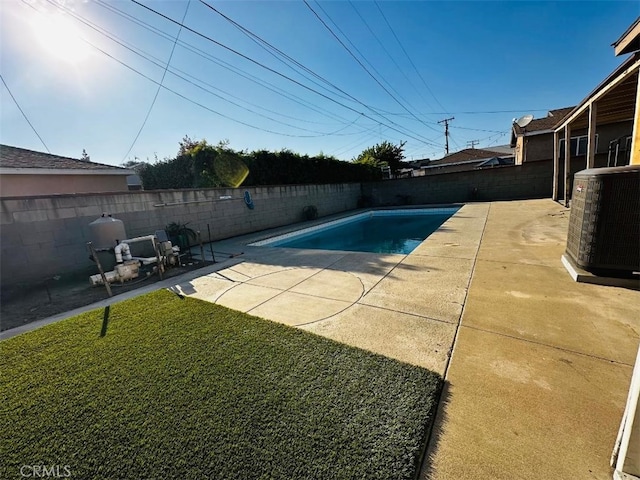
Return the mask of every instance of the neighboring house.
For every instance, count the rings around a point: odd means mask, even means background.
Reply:
[[[524,163],[546,161],[550,163],[550,169],[555,167],[556,176],[554,191],[554,199],[558,200],[559,182],[559,177],[564,175],[564,163],[561,167],[554,165],[554,153],[562,159],[565,155],[565,138],[556,136],[556,129],[580,107],[577,106],[551,110],[546,117],[534,120],[522,127],[514,122],[512,129],[511,145],[515,148],[515,164],[520,165]],[[600,123],[597,127],[595,135],[592,166],[596,167],[619,166],[628,165],[630,161],[631,147],[631,137],[633,126],[632,116],[627,113],[611,117],[611,121]],[[586,160],[588,153],[588,131],[584,123],[576,125],[569,137],[569,177],[586,167]],[[560,197],[564,198],[564,190]]]
[[[554,151],[553,142],[553,137],[554,127],[572,111],[575,107],[567,107],[549,111],[546,117],[531,120],[530,122],[522,127],[514,121],[512,127],[511,143],[510,146],[514,148],[515,164],[520,165],[526,162],[545,160],[552,160]]]
[[[633,164],[640,164],[640,84],[639,80],[640,62],[640,16],[613,45],[615,55],[632,54],[560,122],[554,128],[556,150],[554,156],[554,182],[553,199],[557,200],[562,195],[568,205],[572,189],[572,179],[575,172],[582,169]],[[576,167],[573,163],[572,158],[576,152],[581,154],[581,161]],[[568,151],[562,147],[568,141],[571,146]]]
[[[413,170],[411,176],[421,176],[442,173],[446,173],[488,168],[505,165],[513,165],[513,149],[508,146],[498,146],[482,149],[469,148],[456,152],[452,153],[440,159],[434,160],[425,159],[408,162],[408,164]]]
[[[128,191],[127,176],[136,173],[128,169],[44,153],[6,145],[0,145],[0,196],[5,197],[63,194],[122,192]]]

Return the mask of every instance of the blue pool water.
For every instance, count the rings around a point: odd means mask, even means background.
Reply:
[[[383,210],[368,212],[282,236],[255,243],[254,245],[308,249],[340,250],[349,251],[408,254],[414,249],[458,210],[458,208],[438,208],[431,209]]]

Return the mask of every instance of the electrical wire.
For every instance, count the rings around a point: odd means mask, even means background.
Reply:
[[[207,52],[181,40],[177,43],[182,47],[206,60],[219,66],[278,95],[324,116],[344,122],[348,122],[348,120],[332,112],[310,102],[309,101],[284,90],[271,83],[266,81],[212,55]],[[161,30],[125,12],[110,4],[106,3],[101,0],[94,0],[96,4],[161,37],[171,40],[171,37]],[[309,123],[321,123],[307,120],[299,120]]]
[[[534,112],[548,112],[548,109],[528,109],[509,110],[480,111],[471,111],[449,112],[440,112],[418,113],[418,115],[446,115],[451,114],[455,115],[472,114],[489,114],[512,113],[522,113],[523,111]],[[392,112],[386,111],[385,113],[388,115],[401,116],[407,116],[407,113],[401,112]]]
[[[484,132],[497,133],[503,133],[504,131],[505,130],[498,131],[494,130],[480,129],[466,127],[454,126],[453,125],[449,128],[456,129]]]
[[[9,94],[20,112],[40,141],[45,148],[48,153],[51,153],[49,149],[27,116],[18,103],[6,82],[0,73],[0,78],[6,89]]]
[[[396,34],[395,31],[390,24],[387,18],[384,14],[378,2],[379,1],[374,1],[377,8],[394,37],[415,71],[428,91],[437,103],[442,109],[446,111],[446,108],[442,105],[428,85],[416,67],[414,63]]]
[[[375,39],[387,56],[392,62],[396,68],[403,76],[429,108],[432,108],[430,104],[406,74],[404,69],[400,67],[391,53],[387,49],[384,44],[362,15],[351,0],[347,1],[371,34]]]
[[[174,76],[220,99],[248,112],[262,117],[277,123],[304,131],[315,133],[319,136],[338,135],[342,136],[347,135],[354,135],[362,132],[348,133],[340,133],[356,123],[358,118],[345,124],[336,130],[331,132],[323,132],[307,129],[278,120],[245,107],[211,91],[176,73],[178,71],[207,86],[231,96],[235,98],[239,98],[212,85],[211,84],[177,68],[167,70]],[[159,60],[156,57],[123,41],[116,36],[60,5],[47,0],[55,6],[66,11],[67,14],[135,54],[155,65],[161,68],[165,68],[164,65],[151,59]],[[302,121],[304,120],[293,117],[295,120]]]
[[[301,63],[270,43],[260,36],[238,23],[204,0],[198,0],[204,5],[224,19],[249,38],[261,48],[267,52],[279,61],[295,72],[302,75],[316,85],[328,91],[331,91],[319,83],[311,79],[299,70],[296,70],[291,64],[295,65],[300,69],[314,77],[341,94],[333,93],[339,97],[345,99],[351,99],[357,102],[357,100],[331,82]]]
[[[273,84],[234,66],[186,42],[180,40],[178,43],[181,47],[195,54],[208,61],[225,69],[278,95],[324,116],[336,120],[343,122],[348,122],[348,120],[334,113],[293,94],[289,93]],[[170,39],[163,31],[111,5],[100,0],[94,0],[96,4],[161,37]],[[320,124],[322,123],[288,116],[280,113],[281,116],[290,118],[307,123],[315,123]],[[233,96],[227,92],[224,92],[228,95]]]
[[[366,57],[350,39],[349,37],[332,18],[319,2],[316,2],[317,6],[324,14],[342,36],[359,55],[362,59],[378,76],[397,96],[405,102],[407,101],[384,77],[378,70]],[[347,50],[353,58],[353,54],[348,48]],[[330,31],[336,39],[338,37],[330,30]],[[373,75],[365,69],[366,72],[371,76]],[[342,47],[346,47],[343,43]],[[377,81],[375,77],[372,78]]]
[[[379,111],[357,99],[326,79],[294,59],[256,34],[242,26],[212,6],[204,0],[198,0],[203,4],[213,11],[218,14],[231,23],[256,42],[260,42],[265,49],[265,45],[285,58],[289,61],[302,68],[324,82],[345,95],[350,99],[363,106],[373,113],[382,116]],[[329,30],[332,33],[331,29],[327,26],[305,0],[307,6]],[[422,142],[428,144],[431,140],[423,138]],[[398,124],[385,118],[386,121],[400,127]],[[420,135],[414,132],[410,132],[416,135]],[[339,42],[341,41],[336,37]],[[399,104],[404,107],[400,102]]]
[[[126,161],[127,157],[133,148],[142,132],[149,118],[160,92],[175,50],[180,34],[182,30],[182,26],[180,26],[173,42],[172,48],[156,92],[142,124],[129,148],[124,156],[122,162]],[[181,23],[184,23],[187,14],[192,0],[188,0]]]
[[[351,111],[359,114],[381,125],[391,129],[408,137],[425,144],[430,144],[439,148],[439,145],[432,144],[429,140],[422,139],[413,134],[409,134],[407,131],[403,131],[396,127],[388,125],[379,120],[373,118],[368,114],[361,112],[322,93],[258,61],[204,34],[185,25],[183,27],[198,36],[260,67],[297,85]],[[143,4],[136,0],[130,0],[135,4],[163,18],[172,23],[179,24],[177,21]],[[396,125],[395,122],[388,122]]]
[[[308,8],[340,44],[350,55],[365,71],[393,100],[417,120],[429,128],[435,130],[433,127],[427,125],[416,116],[381,83],[349,48],[345,44],[320,16],[310,5],[307,0],[303,0],[305,4]],[[330,19],[322,7],[316,2],[318,6],[324,13]]]
[[[208,111],[236,123],[258,130],[265,132],[283,136],[301,138],[310,138],[325,135],[297,135],[274,131],[253,125],[217,111],[178,92],[162,84],[122,61],[113,55],[87,40],[81,37],[78,38],[104,55],[110,58],[129,70],[133,72],[166,90],[183,99]]]

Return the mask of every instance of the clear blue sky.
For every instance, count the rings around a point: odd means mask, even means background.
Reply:
[[[128,159],[150,160],[175,156],[179,142],[185,135],[215,143],[226,138],[235,150],[288,149],[304,154],[326,153],[348,161],[374,143],[406,141],[407,158],[440,158],[444,153],[444,126],[436,122],[450,117],[450,151],[465,148],[470,140],[479,140],[478,148],[508,143],[512,119],[532,112],[538,119],[551,109],[575,105],[625,59],[615,57],[611,45],[640,14],[639,1],[471,2],[310,1],[205,1],[223,14],[308,69],[304,71],[246,34],[200,1],[139,1],[180,23],[186,12],[183,28],[128,0],[0,0],[1,72],[8,88],[51,153],[79,158],[84,148],[93,161],[117,165]],[[1,85],[0,143],[47,151],[5,88]],[[366,72],[313,13],[320,17],[371,73]],[[163,85],[138,139],[134,143],[162,80]],[[211,42],[189,28],[227,47]]]

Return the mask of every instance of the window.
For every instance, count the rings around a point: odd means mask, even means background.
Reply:
[[[632,136],[628,135],[613,140],[609,143],[608,158],[607,166],[616,166],[627,165],[630,163]]]
[[[571,137],[570,142],[570,150],[571,156],[583,156],[587,154],[588,135],[583,135],[581,136]],[[560,138],[559,147],[559,157],[562,158],[564,157],[565,140]],[[595,139],[595,152],[597,152],[598,142],[598,134],[596,134]]]

